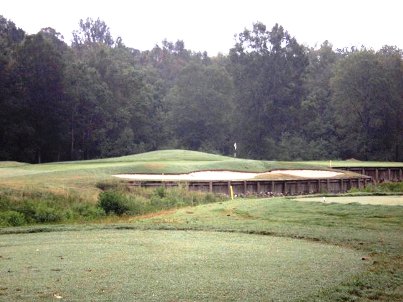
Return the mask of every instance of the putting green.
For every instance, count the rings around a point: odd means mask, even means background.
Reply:
[[[362,270],[365,264],[360,255],[355,251],[334,246],[294,239],[232,233],[171,231],[104,230],[2,235],[0,235],[0,301],[53,301],[57,299],[68,301],[257,301],[290,301],[302,298],[319,291],[336,285]]]

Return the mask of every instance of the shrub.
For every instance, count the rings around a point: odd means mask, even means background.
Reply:
[[[45,204],[37,204],[39,205],[35,207],[33,217],[34,221],[40,223],[51,223],[58,222],[62,221],[64,217],[63,213],[59,210],[48,206]]]
[[[87,219],[94,219],[102,216],[105,215],[105,211],[103,209],[92,204],[84,203],[78,203],[80,204],[75,204],[72,209],[73,209],[74,214],[75,212],[77,218],[81,217]]]
[[[23,214],[16,211],[6,211],[0,213],[0,226],[6,226],[4,227],[11,226],[20,226],[26,224],[26,222],[25,218]]]
[[[163,187],[159,187],[155,189],[155,192],[158,197],[163,198],[166,196],[166,189]]]
[[[106,214],[114,213],[118,215],[122,215],[129,210],[129,209],[126,196],[119,192],[113,191],[108,191],[104,192],[101,192],[99,196],[98,206],[104,210]]]

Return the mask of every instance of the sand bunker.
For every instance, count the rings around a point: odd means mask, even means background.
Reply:
[[[309,178],[329,178],[344,174],[339,172],[316,170],[278,170],[264,173],[237,172],[231,171],[201,171],[184,174],[126,174],[112,175],[124,179],[150,181],[162,181],[160,180],[169,181],[223,181],[246,180],[253,179],[257,177],[264,180],[264,176],[272,177],[277,175],[282,178],[287,175],[296,177]]]

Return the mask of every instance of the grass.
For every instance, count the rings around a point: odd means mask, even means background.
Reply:
[[[352,167],[403,167],[403,162],[384,162],[370,161],[348,160],[331,160],[333,161],[326,160],[328,161],[313,161],[293,162],[295,163],[299,163],[303,164],[316,166],[321,167],[331,167],[333,168]]]
[[[357,275],[354,280],[346,280],[340,284],[335,284],[334,288],[324,288],[321,292],[313,294],[307,301],[402,301],[403,293],[401,286],[403,279],[403,259],[402,255],[403,241],[401,236],[403,229],[403,206],[360,205],[356,203],[348,204],[326,204],[314,202],[299,202],[295,200],[277,199],[241,199],[220,204],[203,205],[193,209],[184,209],[165,215],[144,219],[133,219],[132,224],[137,227],[148,228],[220,231],[268,235],[309,240],[354,249],[362,253],[363,258],[369,260],[371,265],[367,270]]]
[[[137,173],[166,174],[186,173],[204,170],[228,170],[250,172],[264,172],[282,169],[316,169],[327,170],[326,162],[283,162],[250,160],[185,150],[164,150],[113,158],[40,164],[29,164],[14,162],[0,162],[0,187],[24,190],[41,190],[61,195],[78,194],[81,198],[95,202],[100,191],[95,184],[102,181],[111,181],[113,174]]]
[[[362,205],[355,202],[353,196],[351,204],[305,202],[284,198],[260,199],[242,199],[181,209],[139,217],[125,217],[121,220],[105,220],[103,224],[44,226],[0,229],[1,254],[0,263],[1,281],[13,277],[0,291],[5,301],[13,301],[18,298],[23,301],[51,299],[52,294],[60,295],[69,300],[80,300],[84,294],[98,301],[123,301],[130,297],[142,301],[204,301],[209,300],[228,301],[263,300],[286,301],[402,301],[403,263],[402,250],[403,206]]]
[[[326,196],[326,204],[313,199],[296,200],[285,198],[259,199],[240,199],[167,210],[135,217],[129,216],[104,216],[96,223],[92,220],[75,221],[75,224],[33,225],[21,227],[0,228],[0,301],[51,301],[59,298],[68,301],[92,300],[99,301],[204,301],[208,300],[229,301],[403,301],[403,238],[403,207],[361,204],[370,202],[387,203],[398,196],[345,196],[335,200]],[[56,203],[69,215],[72,206],[91,215],[93,207],[80,209],[84,201],[95,208],[102,187],[120,186],[110,175],[121,173],[182,173],[200,170],[227,170],[260,172],[281,169],[327,169],[328,162],[303,162],[299,163],[244,160],[192,151],[166,150],[116,158],[76,162],[69,162],[34,165],[11,162],[0,162],[0,207],[12,201],[14,208],[4,208],[0,214],[17,222],[22,218],[13,212],[28,198],[32,217],[52,217],[46,208],[56,209]],[[368,163],[348,161],[350,165],[368,166]],[[376,194],[386,188],[372,188]],[[342,162],[333,162],[333,166],[343,166]],[[166,196],[164,192],[154,194]],[[144,201],[144,207],[151,206]],[[382,166],[386,163],[373,163]]]
[[[261,301],[271,299],[277,301],[289,301],[299,299],[350,278],[369,265],[361,260],[360,252],[307,241],[297,241],[292,239],[234,233],[191,232],[118,230],[91,231],[8,235],[3,235],[0,263],[2,268],[2,279],[0,291],[2,301],[51,301],[58,295],[69,301]]]

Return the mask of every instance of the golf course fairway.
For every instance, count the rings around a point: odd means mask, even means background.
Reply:
[[[57,299],[68,301],[259,301],[265,300],[288,301],[302,298],[339,284],[366,268],[358,251],[309,241],[286,238],[235,233],[187,231],[90,230],[25,234],[2,235],[0,260],[1,276],[0,300],[5,301],[53,301]]]

